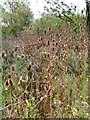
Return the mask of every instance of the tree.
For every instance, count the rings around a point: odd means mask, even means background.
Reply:
[[[58,17],[64,20],[69,22],[74,23],[73,18],[75,15],[77,7],[71,4],[71,6],[69,6],[63,2],[61,2],[58,0],[48,0],[50,1],[46,0],[48,5],[50,6],[46,6],[44,7],[46,11],[51,12],[51,14],[53,14]]]
[[[25,27],[28,27],[31,23],[33,19],[33,15],[31,9],[30,10],[29,5],[27,2],[21,1],[23,2],[17,1],[12,1],[14,2],[8,1],[4,3],[4,6],[0,7],[2,11],[2,32],[3,36],[7,37],[11,35],[15,35],[16,33],[21,31],[24,30]]]
[[[47,13],[48,15],[48,13],[55,16],[60,19],[67,22],[68,23],[70,23],[70,27],[73,29],[74,27],[75,34],[78,35],[80,27],[79,25],[82,23],[82,24],[86,24],[85,23],[83,16],[85,17],[83,13],[85,11],[83,10],[82,9],[82,14],[79,14],[77,11],[77,6],[76,6],[72,4],[70,6],[64,3],[65,2],[60,2],[60,0],[46,0],[47,4],[44,8]]]
[[[33,30],[38,33],[42,34],[44,29],[47,29],[49,27],[56,31],[57,30],[59,29],[62,23],[62,21],[60,21],[60,19],[54,16],[48,15],[42,15],[41,19],[35,21],[33,25]]]

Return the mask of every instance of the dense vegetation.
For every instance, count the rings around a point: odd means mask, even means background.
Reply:
[[[58,4],[54,2],[48,3],[54,6],[53,8],[51,5],[51,9],[48,10],[49,13],[45,12],[40,19],[32,21],[33,18],[31,10],[27,6],[27,4],[15,2],[7,4],[12,6],[10,10],[7,15],[5,9],[1,9],[4,11],[3,18],[3,32],[2,51],[0,55],[2,58],[2,68],[0,68],[0,77],[2,77],[2,97],[1,99],[2,105],[0,109],[2,112],[2,117],[5,118],[90,118],[88,110],[89,105],[88,102],[88,87],[87,68],[88,64],[87,57],[88,51],[87,49],[88,45],[86,29],[86,23],[84,19],[86,17],[82,14],[75,14],[76,7],[66,5],[62,2]],[[58,11],[58,7],[63,8],[63,13],[62,10]],[[13,18],[9,21],[9,17]],[[47,10],[48,6],[44,8]],[[10,24],[7,26],[4,24]],[[5,16],[8,15],[8,17]]]
[[[0,7],[2,12],[2,34],[4,37],[8,37],[12,35],[15,35],[19,32],[23,30],[30,25],[33,19],[33,15],[31,9],[29,7],[29,3],[27,2],[17,2],[19,1],[14,2],[16,1],[12,2],[8,1],[3,4],[5,5]]]

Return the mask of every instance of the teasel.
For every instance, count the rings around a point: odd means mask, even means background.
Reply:
[[[31,70],[31,62],[28,66],[27,64],[27,71]]]
[[[15,72],[14,77],[14,83],[16,87],[19,82],[20,78],[20,76],[18,72],[17,72]]]
[[[30,94],[31,91],[32,83],[31,81],[33,72],[32,71],[31,61],[28,66],[27,64],[27,69],[26,67],[27,71],[27,76],[26,74],[27,78],[27,85],[28,83],[27,87],[28,85],[27,90]]]
[[[2,54],[2,58],[6,57],[5,56],[5,51],[3,51]]]
[[[18,46],[17,45],[14,49],[15,53],[18,49]]]
[[[48,46],[50,46],[50,41],[48,39]]]
[[[25,55],[23,54],[21,54],[22,59],[26,58],[25,57]]]
[[[14,58],[14,50],[10,51],[9,50],[10,57],[13,58]]]
[[[48,29],[49,33],[51,30],[51,28],[49,26]]]
[[[11,68],[11,72],[15,72],[16,70],[16,69],[15,65],[12,65]]]
[[[38,98],[38,101],[40,101],[38,107],[41,119],[42,118],[46,117],[45,116],[44,109],[44,100],[41,101],[42,95],[42,86],[41,88],[43,81],[43,79],[41,75],[40,74],[39,83],[39,92],[40,94]]]
[[[47,32],[45,28],[44,31],[45,36]]]
[[[41,42],[43,39],[43,37],[41,35],[40,38]]]
[[[51,50],[54,51],[56,49],[54,48]]]
[[[56,47],[58,45],[57,41],[56,43]]]
[[[8,78],[5,82],[4,86],[5,88],[5,90],[13,90],[14,86],[13,80]]]
[[[54,38],[53,40],[53,44],[55,42]]]
[[[4,50],[2,53],[2,56],[4,63],[8,63],[8,57],[6,53],[5,52]]]
[[[11,74],[8,74],[8,78],[11,79]]]

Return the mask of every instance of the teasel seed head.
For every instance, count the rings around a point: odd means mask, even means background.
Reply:
[[[56,50],[54,49],[53,47],[52,51]]]
[[[11,67],[11,71],[14,72],[16,68],[15,67],[13,64]]]
[[[11,79],[11,74],[10,75],[9,73],[8,78]]]
[[[43,38],[44,37],[40,36],[40,40],[43,40]]]
[[[56,47],[58,44],[59,43],[56,43]]]
[[[2,58],[6,57],[5,56],[5,51],[3,51],[2,54]]]
[[[31,71],[31,65],[30,63],[27,67],[28,72],[30,69]]]
[[[50,41],[48,41],[48,47],[50,45]]]
[[[16,45],[15,50],[16,52],[18,48],[18,47]]]
[[[11,87],[13,86],[13,82],[10,78],[9,83]]]
[[[45,28],[44,33],[45,35],[47,33]]]
[[[52,28],[48,27],[48,31],[51,31],[51,29]]]
[[[25,58],[25,55],[23,54],[20,56],[23,58]]]

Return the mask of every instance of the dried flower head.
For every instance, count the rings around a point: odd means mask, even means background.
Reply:
[[[51,29],[52,28],[48,27],[48,31],[51,31]]]
[[[43,40],[43,38],[44,37],[40,36],[40,40]]]
[[[45,28],[44,33],[45,35],[47,33]]]
[[[11,70],[13,73],[16,69],[14,65],[11,66]]]
[[[27,69],[28,71],[31,70],[31,64],[29,64],[28,66],[27,64]]]
[[[5,56],[5,51],[3,51],[2,54],[2,58],[6,57]]]
[[[16,45],[15,50],[16,52],[18,48],[18,47]]]
[[[48,39],[48,47],[50,45],[50,41]]]
[[[10,75],[9,73],[8,78],[11,79],[11,74]]]

